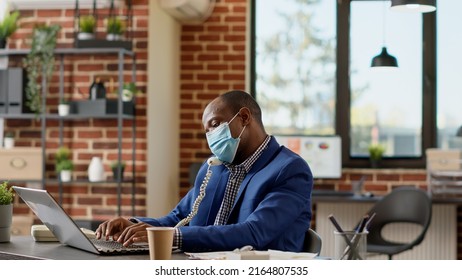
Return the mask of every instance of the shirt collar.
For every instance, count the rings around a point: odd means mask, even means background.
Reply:
[[[244,168],[247,174],[249,172],[253,165],[258,159],[261,155],[266,147],[267,147],[271,137],[268,134],[265,139],[255,152],[240,164],[239,165],[235,165],[228,163],[223,164],[232,172],[234,170]]]

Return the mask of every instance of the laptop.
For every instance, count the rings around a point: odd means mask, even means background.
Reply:
[[[149,253],[149,247],[147,243],[137,243],[127,247],[123,247],[120,243],[113,241],[108,241],[101,239],[88,238],[86,235],[50,194],[47,190],[35,189],[13,186],[15,191],[37,216],[48,228],[61,243],[76,248],[96,254],[116,254],[139,253]]]

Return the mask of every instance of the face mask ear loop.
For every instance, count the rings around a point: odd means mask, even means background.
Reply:
[[[239,115],[240,111],[240,109],[232,118],[229,122],[228,120],[228,124],[229,124]]]
[[[244,131],[246,127],[245,125],[238,137],[239,138],[240,138]]]

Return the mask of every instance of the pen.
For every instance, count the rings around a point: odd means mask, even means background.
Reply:
[[[367,221],[364,228],[364,231],[367,231],[373,218],[375,217],[376,213],[374,212]]]
[[[356,230],[356,233],[353,237],[351,241],[352,242],[352,246],[350,246],[350,248],[351,250],[346,249],[342,257],[342,258],[347,254],[349,253],[348,259],[352,259],[355,253],[357,255],[356,249],[358,245],[360,239],[360,235],[359,234],[363,232],[367,223],[370,219],[369,215],[365,214],[367,215],[364,215],[359,225]]]
[[[364,215],[358,227],[356,232],[359,233],[363,231],[369,219],[369,215]]]
[[[344,232],[343,230],[338,223],[332,214],[331,214],[327,217],[330,219],[334,226],[336,228],[338,232],[342,233]]]
[[[328,217],[328,218],[332,223],[336,229],[339,233],[344,233],[343,229],[341,227],[332,214],[331,213]],[[351,242],[345,234],[342,235],[344,239],[347,244],[348,245],[346,249],[349,251],[349,248],[352,248],[352,244]],[[362,259],[360,258],[362,257],[358,256],[359,259]],[[355,250],[352,251],[356,252]],[[343,260],[343,255],[342,258]]]

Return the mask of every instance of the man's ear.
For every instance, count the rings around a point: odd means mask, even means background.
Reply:
[[[242,125],[245,126],[249,125],[250,121],[251,123],[252,115],[250,109],[246,107],[241,108],[241,109],[239,114],[242,121]]]

